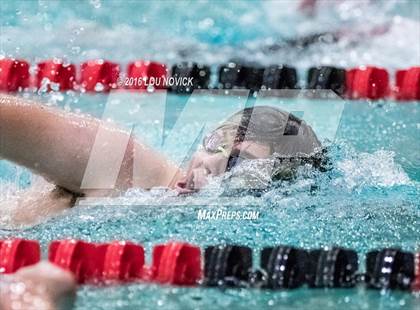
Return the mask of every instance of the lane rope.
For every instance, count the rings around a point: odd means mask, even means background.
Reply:
[[[173,65],[170,71],[167,65],[158,62],[141,60],[130,62],[123,73],[119,64],[107,60],[99,59],[87,61],[78,66],[55,59],[39,62],[33,70],[28,61],[8,58],[1,58],[0,63],[0,91],[7,92],[32,91],[78,91],[90,93],[101,93],[116,90],[151,92],[164,89],[179,94],[187,94],[192,93],[194,89],[248,89],[252,91],[284,89],[299,89],[297,70],[291,66],[283,65],[273,65],[266,67],[252,66],[233,62],[220,65],[217,69],[217,82],[214,86],[211,82],[211,67],[191,62],[184,62]],[[420,100],[420,65],[395,71],[394,86],[390,82],[390,75],[386,69],[374,66],[362,66],[347,69],[333,66],[319,66],[308,68],[305,89],[331,89],[340,96],[347,99],[393,99],[401,101]]]
[[[79,284],[94,284],[101,285],[132,282],[156,283],[165,285],[217,287],[239,287],[269,289],[291,289],[306,286],[310,288],[350,288],[363,284],[366,288],[412,291],[420,291],[420,253],[415,254],[396,248],[388,248],[370,251],[366,254],[364,274],[359,272],[359,260],[356,251],[340,247],[313,249],[309,250],[283,245],[263,248],[260,252],[260,266],[254,269],[253,262],[253,250],[249,247],[231,244],[208,246],[203,250],[199,247],[185,242],[172,241],[164,244],[155,245],[152,252],[152,265],[145,264],[145,252],[143,246],[129,241],[114,241],[106,243],[95,243],[72,239],[54,240],[49,244],[48,259],[51,263],[72,272]],[[23,267],[36,264],[41,258],[41,249],[38,241],[18,238],[0,240],[0,274],[11,274]]]

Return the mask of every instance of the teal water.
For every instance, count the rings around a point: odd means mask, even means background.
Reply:
[[[183,240],[202,246],[226,242],[252,246],[257,267],[259,250],[267,245],[286,244],[309,248],[339,244],[357,250],[363,270],[363,255],[371,249],[395,246],[411,251],[419,251],[420,229],[420,188],[419,103],[376,102],[358,101],[285,99],[273,98],[257,100],[256,104],[270,104],[289,110],[300,111],[322,139],[329,144],[333,166],[331,171],[308,178],[301,176],[296,182],[280,184],[262,196],[221,197],[209,189],[187,198],[176,197],[171,192],[131,190],[117,201],[90,202],[88,206],[79,206],[34,227],[14,231],[0,230],[0,237],[18,236],[40,240],[45,254],[49,242],[55,239],[71,237],[98,242],[113,240],[130,240],[143,244],[148,255],[155,244],[172,240]],[[150,57],[170,63],[184,59],[195,59],[214,64],[236,56],[271,62],[288,61],[302,69],[314,64],[339,64],[343,66],[372,62],[392,69],[418,64],[420,47],[406,42],[418,42],[418,9],[414,2],[377,2],[365,7],[366,18],[339,7],[321,14],[312,21],[305,21],[295,13],[291,3],[269,2],[262,5],[257,1],[224,3],[216,1],[210,10],[207,2],[181,2],[176,8],[173,2],[129,2],[125,5],[102,1],[73,4],[42,1],[0,2],[1,25],[0,54],[19,56],[34,61],[54,56],[66,57],[76,62],[93,57],[104,57],[126,62],[135,58]],[[102,287],[83,286],[78,289],[76,309],[212,309],[222,307],[236,309],[343,309],[416,309],[420,303],[419,297],[409,293],[368,291],[363,289],[271,291],[245,289],[229,290],[166,287],[142,284]],[[34,96],[49,105],[102,118],[107,104],[116,99],[117,108],[110,117],[121,123],[133,123],[131,111],[142,110],[146,116],[135,119],[136,133],[173,160],[179,160],[201,125],[194,122],[201,117],[216,122],[241,106],[241,99],[229,96],[203,96],[194,98],[181,127],[175,130],[171,147],[161,146],[161,135],[172,128],[182,113],[186,98],[170,95],[162,113],[159,96],[123,94],[101,95],[40,93]],[[274,54],[247,53],[266,43],[307,31],[312,27],[321,30],[345,24],[355,26],[371,24],[378,21],[392,22],[391,33],[353,47],[335,45],[314,47],[308,50]],[[4,210],[30,185],[42,182],[28,171],[5,161],[0,161],[0,204]],[[197,220],[198,209],[203,209],[260,210],[260,219],[252,221]],[[7,220],[7,215],[0,212],[0,224]],[[335,115],[339,122],[331,122],[331,115]],[[404,36],[395,36],[404,28]],[[311,192],[311,185],[319,188]]]
[[[113,240],[132,240],[144,245],[150,255],[153,245],[170,240],[184,240],[202,246],[221,243],[235,243],[247,245],[253,248],[257,267],[258,263],[258,252],[262,247],[277,244],[286,244],[309,248],[332,245],[338,245],[357,249],[363,270],[363,255],[370,249],[397,246],[410,251],[417,251],[420,232],[418,223],[420,214],[419,197],[419,180],[417,134],[418,104],[396,104],[389,102],[380,104],[364,102],[345,102],[335,140],[330,151],[334,168],[327,173],[315,175],[312,180],[301,178],[297,182],[282,184],[260,197],[244,196],[235,198],[221,197],[209,191],[186,198],[175,197],[173,193],[163,193],[159,191],[145,192],[132,189],[118,201],[95,202],[72,209],[33,228],[16,231],[2,231],[1,236],[21,236],[40,240],[45,250],[50,240],[71,237],[98,242]],[[120,287],[99,288],[93,287],[82,287],[78,292],[78,307],[129,309],[135,305],[148,309],[154,309],[158,306],[174,308],[211,309],[216,305],[269,308],[298,306],[303,309],[312,309],[322,304],[327,308],[336,309],[345,305],[351,309],[378,307],[383,309],[404,308],[419,302],[416,297],[408,293],[389,293],[385,294],[359,289],[329,291],[301,289],[291,292],[273,292],[249,290],[229,290],[225,291],[200,289],[169,288],[139,284]],[[204,208],[230,210],[260,210],[260,219],[251,221],[197,220],[198,210]],[[0,167],[4,183],[13,183],[20,178],[22,187],[26,187],[25,181],[31,182],[30,174],[25,171],[18,171],[8,163],[2,162]],[[202,97],[200,102],[194,102],[194,108],[205,112],[213,101],[212,110],[216,113],[214,106],[236,105],[236,99],[229,97]],[[100,106],[95,104],[101,97],[84,97],[70,109],[85,106],[90,114],[100,117],[102,113]],[[286,108],[294,102],[290,99],[268,99],[259,103],[276,105]],[[149,95],[143,97],[145,103],[133,98],[133,108],[137,104],[147,111],[156,99]],[[316,105],[337,105],[342,103],[337,101],[311,102],[314,111],[323,111]],[[188,140],[188,134],[196,125],[187,122],[187,126],[179,134]],[[185,99],[170,96],[172,107],[181,106]],[[145,126],[152,133],[154,120],[150,119]],[[311,183],[319,187],[315,192],[310,191]],[[13,192],[9,189],[4,189],[3,196]],[[399,123],[399,116],[404,116],[405,122]],[[314,119],[322,119],[325,115],[321,114]],[[322,136],[322,125],[317,132]],[[369,115],[369,123],[363,115]],[[384,135],[385,129],[391,137]],[[173,118],[178,114],[172,111]],[[128,95],[116,95],[124,98]]]

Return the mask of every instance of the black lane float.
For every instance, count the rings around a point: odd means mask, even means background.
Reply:
[[[210,246],[205,248],[204,255],[204,275],[203,286],[224,286],[239,287],[249,282],[250,277],[252,270],[252,249],[244,246],[230,245],[221,245],[217,246]]]
[[[415,277],[414,258],[413,254],[408,252],[404,252],[399,249],[387,248],[389,249],[384,249],[367,253],[366,258],[366,271],[365,280],[368,287],[376,289],[396,289],[407,290],[411,288],[411,285]]]
[[[260,260],[261,262],[261,270],[263,274],[261,281],[262,281],[261,287],[272,289],[290,289],[299,287],[306,283],[306,273],[308,266],[308,252],[302,249],[286,246],[279,246],[275,247],[270,247],[264,248],[261,252]]]
[[[309,251],[309,261],[307,275],[307,282],[310,287],[319,288],[330,288],[353,287],[356,283],[356,273],[358,269],[358,257],[356,252],[352,250],[336,247],[329,249],[320,249]]]

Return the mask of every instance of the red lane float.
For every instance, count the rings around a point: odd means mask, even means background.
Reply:
[[[19,88],[23,89],[29,87],[30,82],[29,67],[29,63],[23,60],[18,60],[5,58],[0,60],[0,91],[14,92],[19,90]]]
[[[39,90],[44,82],[46,78],[50,82],[58,84],[60,91],[71,90],[75,88],[76,78],[76,67],[72,64],[65,65],[62,61],[52,60],[48,60],[38,64],[38,69],[37,74],[36,85]],[[51,90],[51,86],[49,85],[47,90]]]
[[[420,100],[420,67],[412,67],[405,70],[398,70],[396,73],[396,100]]]
[[[73,273],[78,283],[81,284],[92,281],[99,277],[97,265],[98,259],[98,253],[96,247],[96,245],[78,240],[70,239],[68,240],[64,240],[54,241],[50,243],[48,256],[48,260],[52,263],[60,267]]]
[[[153,250],[153,255],[152,276],[154,281],[164,284],[187,285],[196,285],[202,277],[201,262],[201,252],[200,248],[187,243],[175,242],[170,242],[170,243],[155,246]]]
[[[21,239],[9,239],[0,241],[0,273],[13,273],[19,269],[23,267],[35,264],[40,261],[40,246],[37,241]]]
[[[348,97],[352,99],[378,99],[385,98],[389,93],[389,77],[388,73],[385,69],[371,66],[366,66],[348,70],[346,76],[346,85]]]
[[[111,243],[98,246],[99,256],[103,258],[103,263],[98,261],[99,265],[102,265],[100,272],[102,280],[125,281],[142,278],[144,266],[144,250],[142,246],[130,242],[120,241],[116,241]]]
[[[120,70],[119,65],[112,62],[100,59],[98,60],[93,60],[86,62],[81,65],[81,79],[80,83],[83,89],[90,92],[107,92],[113,89],[117,88],[117,81],[119,76]]]
[[[168,74],[168,70],[165,65],[157,62],[145,61],[140,60],[128,64],[127,69],[127,78],[125,79],[123,87],[130,89],[140,89],[142,90],[147,89],[148,84],[153,84],[153,89],[165,89],[167,85],[164,85],[164,78],[166,78]],[[154,82],[152,83],[151,83],[153,78]]]

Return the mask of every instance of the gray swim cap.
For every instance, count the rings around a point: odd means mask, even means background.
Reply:
[[[210,151],[220,145],[224,147],[231,146],[235,143],[246,141],[251,141],[270,146],[270,153],[280,157],[307,156],[314,154],[321,148],[321,144],[310,126],[305,122],[292,114],[274,107],[266,106],[258,106],[243,109],[230,117],[210,135],[204,141],[204,147]],[[216,136],[220,138],[213,138]]]

